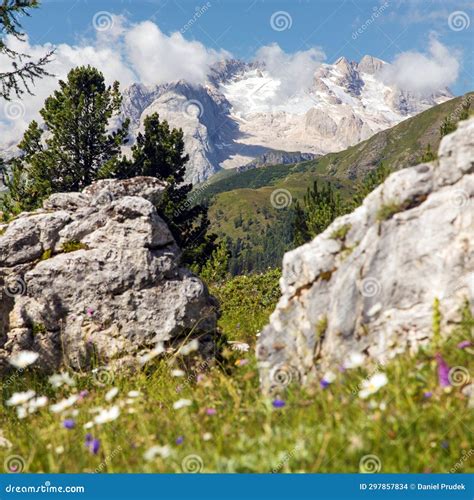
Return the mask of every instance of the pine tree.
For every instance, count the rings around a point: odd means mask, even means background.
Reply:
[[[450,117],[446,117],[443,121],[440,127],[440,134],[441,138],[455,131],[458,125],[449,118]]]
[[[9,192],[4,202],[4,206],[15,212],[37,207],[45,197],[54,192],[80,191],[95,180],[105,177],[114,170],[119,162],[120,146],[125,143],[128,131],[128,120],[116,131],[109,133],[108,129],[111,121],[120,111],[121,99],[118,82],[107,88],[102,73],[92,67],[78,67],[69,73],[66,81],[60,81],[58,90],[46,100],[43,108],[40,113],[44,121],[44,128],[40,127],[36,121],[31,122],[18,147],[22,153],[20,157],[12,162],[12,173],[6,182]],[[43,139],[45,129],[48,133],[46,139]]]
[[[301,206],[298,200],[296,200],[294,208],[294,243],[295,247],[299,246],[305,243],[311,239],[306,221],[306,215],[304,210]]]
[[[431,144],[428,144],[426,149],[420,159],[420,163],[427,163],[433,161],[437,158],[437,154],[431,149]]]
[[[320,188],[317,181],[314,181],[313,188],[308,188],[307,193],[304,199],[307,226],[310,237],[313,237],[325,230],[335,218],[344,213],[343,205],[340,197],[329,182],[325,184]]]
[[[183,249],[183,261],[199,267],[203,265],[211,255],[215,248],[215,235],[209,235],[208,230],[210,223],[208,217],[208,207],[202,204],[193,204],[188,198],[193,186],[189,183],[185,183],[185,172],[189,156],[184,153],[184,146],[183,133],[181,129],[170,129],[167,120],[161,121],[158,114],[154,113],[146,117],[144,121],[144,133],[139,133],[135,144],[132,148],[132,160],[124,160],[116,167],[115,174],[119,179],[141,175],[155,177],[167,182],[168,186],[157,210],[168,225],[179,246]]]
[[[4,72],[0,72],[0,97],[9,100],[13,94],[19,97],[25,93],[32,94],[31,87],[37,78],[51,75],[46,71],[45,67],[51,60],[55,50],[49,51],[37,61],[28,60],[30,56],[18,52],[7,46],[6,41],[6,37],[12,37],[17,40],[22,41],[26,38],[19,20],[22,17],[30,15],[29,9],[38,7],[38,0],[0,0],[0,55],[6,55],[11,61],[11,70]]]

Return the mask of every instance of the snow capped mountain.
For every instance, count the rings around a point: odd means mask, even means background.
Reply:
[[[195,183],[202,182],[221,168],[234,168],[244,166],[260,155],[274,151],[282,151],[324,154],[345,149],[430,107],[452,98],[451,93],[447,90],[428,96],[418,96],[384,82],[384,68],[389,64],[371,56],[364,56],[358,64],[341,57],[333,64],[322,64],[316,69],[311,87],[297,89],[290,94],[283,92],[281,81],[270,73],[262,62],[247,63],[236,60],[221,61],[212,67],[205,85],[192,86],[181,81],[150,88],[140,84],[131,85],[124,93],[123,113],[132,119],[133,136],[142,128],[144,116],[156,111],[174,127],[181,127],[184,132],[187,151],[190,156],[187,179]]]
[[[453,97],[448,90],[422,97],[385,83],[384,71],[390,64],[370,56],[364,56],[358,64],[342,57],[333,64],[320,64],[315,71],[310,85],[298,87],[298,78],[294,83],[291,75],[286,75],[286,81],[282,81],[281,74],[276,75],[262,62],[249,63],[233,59],[219,62],[212,66],[204,85],[192,85],[184,81],[176,81],[154,86],[135,83],[123,91],[122,116],[131,118],[131,139],[124,153],[129,151],[138,132],[143,130],[144,118],[155,111],[172,126],[183,128],[186,150],[190,157],[187,170],[186,180],[196,184],[204,181],[223,168],[254,168],[262,162],[255,158],[283,158],[282,151],[304,158],[304,154],[319,155],[342,150],[368,138],[379,131],[393,126],[405,119]],[[1,151],[5,159],[19,154],[13,144]]]

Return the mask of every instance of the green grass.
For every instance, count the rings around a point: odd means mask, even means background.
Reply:
[[[83,249],[87,250],[88,249],[87,245],[81,242],[73,240],[65,242],[64,242],[62,246],[62,251],[65,253],[69,253],[77,251]]]
[[[249,352],[239,352],[225,348],[221,361],[212,366],[200,364],[200,369],[189,369],[185,377],[173,377],[170,370],[184,367],[183,361],[171,356],[131,375],[120,375],[109,372],[74,374],[76,387],[53,389],[43,378],[28,374],[14,374],[3,380],[1,389],[4,400],[16,391],[31,389],[55,402],[87,388],[89,395],[75,405],[76,416],[53,414],[46,407],[20,421],[12,408],[3,407],[0,423],[4,437],[13,443],[10,449],[0,448],[0,465],[17,454],[28,472],[181,472],[193,459],[204,472],[358,472],[361,460],[368,455],[375,455],[382,472],[447,472],[454,468],[459,472],[473,472],[473,463],[462,459],[470,450],[469,434],[473,424],[472,412],[460,385],[446,390],[439,388],[432,348],[414,355],[401,355],[381,370],[387,374],[389,382],[367,401],[357,396],[361,382],[376,370],[372,365],[340,373],[335,366],[338,379],[326,389],[303,390],[293,386],[284,397],[286,405],[280,409],[272,407],[272,400],[261,395],[254,352],[257,331],[264,325],[277,297],[276,288],[277,272],[252,278],[238,278],[212,289],[224,303],[220,325],[228,338],[250,343]],[[455,347],[459,341],[472,338],[473,321],[466,316],[464,324],[442,341],[440,350],[450,366],[468,368],[473,355]],[[92,409],[121,405],[121,414],[117,420],[86,430],[82,426],[93,418]],[[151,446],[169,446],[169,456],[145,460],[144,455]],[[84,443],[87,432],[100,440],[101,446],[97,456],[90,453]],[[175,411],[172,404],[182,398],[192,400],[192,405]],[[104,398],[112,386],[120,390],[114,401],[106,402]],[[73,417],[77,425],[71,431],[62,427],[62,420]],[[127,392],[138,389],[143,396],[127,403]],[[427,390],[434,394],[428,400],[422,396]],[[210,416],[206,410],[211,408],[217,413]]]
[[[396,214],[404,210],[404,205],[396,202],[388,202],[380,207],[377,213],[377,220],[382,221],[387,220],[391,218]]]

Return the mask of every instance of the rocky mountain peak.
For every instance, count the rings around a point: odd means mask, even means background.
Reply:
[[[370,55],[364,55],[361,59],[357,66],[357,68],[360,73],[375,74],[381,69],[386,62]]]

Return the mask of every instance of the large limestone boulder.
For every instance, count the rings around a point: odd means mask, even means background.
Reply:
[[[437,161],[401,170],[393,174],[364,200],[363,204],[352,213],[339,218],[324,232],[308,243],[285,255],[281,283],[282,297],[258,340],[257,351],[262,385],[265,390],[279,389],[292,381],[310,384],[319,378],[321,371],[329,367],[348,366],[355,357],[382,363],[406,350],[416,350],[421,344],[428,343],[432,335],[433,304],[438,298],[445,332],[459,320],[459,311],[465,301],[473,308],[474,282],[474,120],[461,122],[456,132],[444,138],[441,144]]]
[[[106,180],[97,182],[81,193],[56,193],[45,201],[43,209],[21,215],[7,225],[0,226],[0,371],[6,368],[12,355],[27,350],[40,354],[35,366],[48,372],[64,364],[75,369],[88,368],[93,357],[111,365],[130,365],[155,348],[157,344],[172,345],[190,338],[199,338],[204,351],[209,349],[216,326],[216,303],[198,277],[179,265],[180,252],[167,226],[157,213],[154,205],[162,195],[165,185],[154,178],[140,177],[124,181]]]

